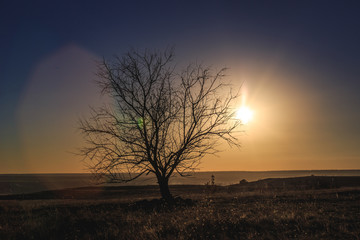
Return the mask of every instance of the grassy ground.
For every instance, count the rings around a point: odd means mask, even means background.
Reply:
[[[360,239],[360,189],[356,187],[329,189],[319,189],[295,191],[242,191],[222,187],[188,186],[179,186],[172,189],[174,193],[183,197],[193,199],[186,201],[180,201],[180,204],[168,206],[159,200],[154,200],[159,196],[156,187],[123,188],[115,194],[111,194],[111,188],[105,190],[101,196],[95,194],[99,189],[94,188],[86,189],[96,197],[92,199],[90,193],[85,198],[65,199],[56,196],[52,199],[12,200],[0,200],[0,239]]]

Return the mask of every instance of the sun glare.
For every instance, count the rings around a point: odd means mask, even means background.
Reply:
[[[242,124],[246,124],[253,119],[253,111],[249,108],[245,106],[244,106],[240,108],[239,108],[236,114],[236,119],[240,120]]]

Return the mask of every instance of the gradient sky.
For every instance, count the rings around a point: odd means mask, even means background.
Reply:
[[[83,143],[77,127],[77,119],[88,114],[89,106],[98,106],[107,99],[101,98],[94,82],[97,60],[124,53],[131,47],[139,48],[161,49],[175,45],[177,59],[182,65],[192,61],[201,61],[216,68],[229,67],[228,76],[236,88],[243,83],[241,92],[247,105],[255,111],[254,120],[244,127],[245,133],[239,137],[243,147],[239,150],[224,146],[224,152],[217,157],[212,156],[204,158],[199,170],[281,170],[304,169],[360,169],[360,5],[357,1],[77,1],[0,1],[0,173],[41,173],[86,172],[83,163],[73,154]]]

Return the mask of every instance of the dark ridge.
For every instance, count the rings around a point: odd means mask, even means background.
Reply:
[[[265,191],[294,191],[320,189],[334,189],[348,187],[360,187],[360,176],[310,176],[306,177],[280,178],[271,178],[250,182],[242,180],[237,184],[227,186],[209,185],[171,185],[170,189],[174,196],[178,196],[184,194],[193,194],[223,192],[234,193],[238,192]],[[142,185],[140,186],[95,186],[72,188],[57,190],[50,190],[27,194],[5,195],[0,195],[0,200],[25,200],[48,199],[95,199],[130,198],[134,199],[151,198],[159,198],[160,196],[158,185]]]
[[[285,190],[298,190],[321,189],[329,189],[345,187],[360,187],[360,176],[307,176],[305,177],[281,178],[272,178],[264,179],[252,182],[248,182],[245,180],[241,180],[239,184],[230,185],[231,188],[243,188],[254,189]]]

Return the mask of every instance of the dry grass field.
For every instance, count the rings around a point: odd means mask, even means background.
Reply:
[[[160,200],[157,186],[91,188],[80,188],[13,196],[1,196],[0,201],[0,239],[360,239],[360,188],[356,186],[359,179],[348,179],[348,184],[336,179],[309,177],[309,178],[270,180],[264,182],[248,183],[224,187],[213,185],[183,186],[172,186],[173,195],[181,196],[171,205]]]

